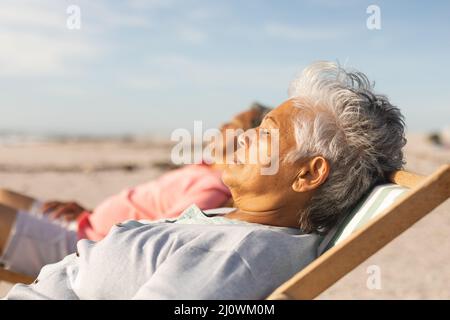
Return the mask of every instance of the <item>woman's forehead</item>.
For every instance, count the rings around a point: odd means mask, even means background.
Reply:
[[[300,109],[295,106],[292,100],[287,100],[274,109],[265,116],[268,117],[272,118],[281,125],[281,123],[285,124],[285,122],[289,121],[289,122],[296,116],[297,116],[300,111]]]

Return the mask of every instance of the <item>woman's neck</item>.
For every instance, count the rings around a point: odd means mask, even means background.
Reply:
[[[248,222],[280,227],[286,227],[299,228],[297,213],[292,210],[285,208],[281,208],[262,211],[250,211],[244,210],[237,208],[237,209],[225,215],[226,218],[240,220]]]

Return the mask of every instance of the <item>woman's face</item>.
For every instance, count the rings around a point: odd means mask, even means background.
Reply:
[[[294,127],[292,119],[299,115],[300,109],[294,106],[290,100],[288,100],[267,114],[261,124],[250,134],[247,131],[239,140],[239,146],[235,154],[238,163],[227,165],[223,175],[223,181],[231,190],[235,201],[244,195],[251,199],[263,195],[264,201],[252,201],[240,206],[246,206],[246,210],[264,210],[263,206],[282,206],[284,201],[289,201],[289,195],[293,192],[291,186],[297,174],[297,168],[294,163],[287,161],[283,161],[291,150],[296,146],[294,131]],[[274,164],[262,163],[250,163],[249,160],[252,154],[258,154],[261,152],[266,153],[271,161],[278,161],[278,170],[272,174],[266,175],[261,173],[263,168]],[[276,141],[278,147],[277,154],[274,154],[273,146]],[[273,142],[272,139],[278,139]]]
[[[214,157],[216,159],[216,163],[220,164],[226,161],[227,152],[231,156],[237,148],[238,142],[238,136],[246,131],[252,127],[256,119],[260,118],[260,111],[253,109],[251,109],[240,113],[235,116],[228,122],[223,124],[219,129],[221,133],[222,140],[219,147],[215,146]]]

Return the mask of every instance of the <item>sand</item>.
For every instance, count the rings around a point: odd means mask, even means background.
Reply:
[[[170,158],[170,146],[165,142],[145,141],[99,140],[101,141],[64,141],[6,145],[0,145],[0,187],[15,190],[42,199],[76,200],[87,207],[92,208],[107,196],[115,193],[126,187],[145,182],[158,176],[167,168],[163,166]],[[450,299],[450,201],[448,200],[430,214],[324,292],[318,299]],[[445,150],[429,144],[423,135],[417,134],[408,136],[409,141],[405,149],[407,164],[405,169],[422,174],[430,174],[443,163],[450,163],[450,150]],[[369,289],[366,284],[369,275],[366,270],[373,265],[377,265],[381,272],[381,289]],[[11,285],[0,282],[0,296],[4,295]]]

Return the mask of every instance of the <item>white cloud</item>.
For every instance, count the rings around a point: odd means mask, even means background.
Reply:
[[[203,88],[235,88],[239,87],[244,88],[258,88],[260,89],[278,87],[280,83],[287,84],[293,74],[292,66],[277,66],[277,65],[261,67],[256,65],[242,64],[227,65],[222,63],[198,60],[177,54],[168,54],[164,56],[149,57],[138,74],[134,73],[121,79],[122,84],[127,87],[138,90],[175,90],[188,86],[195,86]]]
[[[147,18],[139,16],[127,15],[119,12],[109,11],[104,11],[100,13],[95,17],[95,25],[98,27],[103,27],[104,29],[111,28],[123,27],[140,28],[144,28],[151,27],[152,23]]]
[[[136,10],[126,10],[120,7],[118,7],[106,1],[101,2],[97,1],[96,2],[84,0],[79,3],[83,19],[89,23],[87,27],[95,31],[105,32],[111,29],[127,27],[132,28],[147,28],[152,26],[153,24],[142,12],[133,7],[129,7]]]
[[[2,50],[0,50],[0,76],[28,76],[58,74],[71,71],[70,67],[74,60],[78,60],[94,56],[99,52],[96,48],[88,42],[68,36],[64,37],[55,37],[48,35],[37,33],[30,34],[30,33],[11,31],[0,31],[0,42],[2,45]],[[76,68],[71,70],[75,72]]]
[[[207,39],[207,33],[198,29],[194,28],[190,26],[180,26],[178,27],[178,31],[177,33],[181,40],[191,44],[200,44],[204,43]]]
[[[173,6],[175,1],[171,0],[128,0],[128,4],[133,8],[140,9],[153,9],[168,8]]]
[[[302,27],[283,24],[277,23],[270,23],[265,26],[265,30],[267,35],[272,37],[291,40],[321,40],[336,39],[340,37],[345,36],[346,32],[342,30],[334,28],[320,28]]]
[[[201,21],[210,20],[217,17],[222,16],[225,14],[223,8],[219,8],[222,10],[220,11],[219,12],[218,8],[202,7],[198,7],[200,8],[195,8],[191,10],[186,13],[186,17],[191,20],[196,21]]]
[[[77,4],[81,10],[81,30],[68,30],[66,23],[68,16],[66,10],[69,3],[49,1],[23,1],[19,2],[6,0],[0,3],[0,22],[2,26],[0,30],[0,76],[17,76],[26,77],[56,75],[60,75],[64,73],[81,73],[80,62],[91,61],[96,58],[106,49],[101,37],[112,28],[129,27],[148,27],[150,24],[148,20],[138,14],[131,14],[122,12],[113,6],[106,3],[79,0]]]
[[[335,9],[336,8],[349,7],[353,7],[361,3],[360,0],[348,0],[344,1],[328,0],[306,0],[306,2],[315,6],[319,7]]]
[[[0,21],[2,25],[11,28],[22,29],[27,28],[30,32],[46,29],[46,31],[56,30],[66,28],[66,21],[68,14],[66,11],[70,4],[69,2],[44,1],[20,1],[3,0],[0,4]],[[97,29],[105,30],[110,28],[119,27],[147,27],[151,25],[150,21],[137,10],[125,10],[105,1],[99,1],[77,0],[76,5],[80,7],[82,22],[89,22],[89,27],[93,26]]]
[[[2,48],[0,52],[0,76],[22,76],[59,75],[65,73],[75,72],[82,73],[79,62],[93,61],[102,53],[106,53],[118,44],[108,42],[108,36],[118,29],[130,28],[143,29],[153,28],[158,21],[151,18],[148,14],[148,10],[153,11],[164,8],[169,8],[175,5],[175,1],[159,0],[144,1],[138,0],[131,0],[124,4],[101,1],[79,0],[74,3],[80,7],[81,13],[81,30],[67,30],[66,21],[68,17],[66,10],[70,2],[59,2],[44,0],[38,2],[26,0],[21,1],[3,0],[0,4],[0,39]],[[180,41],[193,45],[203,44],[208,38],[207,33],[187,22],[177,21],[170,29]],[[208,10],[194,10],[191,17],[199,19],[205,18],[209,15]]]
[[[66,24],[66,16],[65,11],[58,12],[57,10],[49,10],[48,6],[43,5],[37,6],[36,3],[19,2],[15,1],[13,2],[5,1],[0,4],[0,21],[3,26],[12,27],[36,27],[41,28],[45,27],[56,28],[64,28]]]
[[[156,77],[153,75],[145,74],[147,75],[138,75],[134,74],[134,75],[122,77],[121,83],[124,87],[133,89],[138,90],[159,90],[168,88],[170,85],[170,79],[164,79],[162,76]]]

